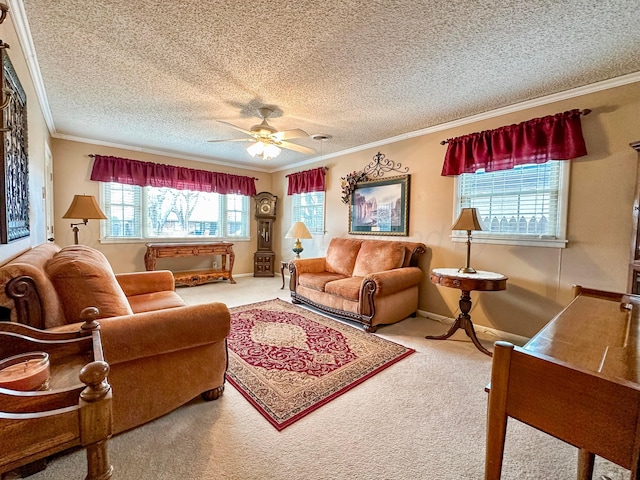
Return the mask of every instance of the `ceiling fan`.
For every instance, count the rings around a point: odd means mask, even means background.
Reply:
[[[300,129],[296,129],[280,131],[268,124],[267,119],[273,114],[273,110],[267,107],[263,107],[258,109],[259,114],[262,119],[262,123],[251,126],[249,130],[244,129],[225,121],[218,121],[227,125],[248,135],[249,138],[214,140],[208,140],[213,143],[220,142],[256,142],[247,148],[248,153],[252,156],[259,156],[265,159],[274,158],[279,155],[281,147],[303,153],[312,154],[316,151],[312,149],[286,141],[295,138],[309,137],[309,134]]]

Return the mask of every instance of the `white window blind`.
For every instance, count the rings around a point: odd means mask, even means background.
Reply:
[[[532,241],[558,240],[564,242],[566,235],[566,204],[568,177],[568,162],[551,161],[543,164],[524,165],[508,170],[489,172],[479,171],[475,173],[460,175],[458,179],[458,212],[465,207],[474,207],[478,209],[484,225],[483,231],[473,233],[474,239],[507,238],[514,240],[522,239]]]
[[[116,183],[102,183],[102,202],[103,210],[108,218],[103,224],[103,239],[130,239],[134,238],[149,239],[204,237],[211,238],[249,238],[249,197],[240,195],[229,195],[162,188],[133,186]]]
[[[298,221],[303,221],[311,233],[324,233],[324,214],[325,192],[312,192],[292,195],[292,223]]]
[[[108,219],[101,223],[104,230],[104,236],[118,238],[140,238],[142,235],[141,212],[141,188],[137,186],[127,185],[116,183],[108,183],[103,185],[102,191],[103,195],[102,208]]]

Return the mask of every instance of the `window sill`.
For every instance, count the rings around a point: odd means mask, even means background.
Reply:
[[[157,238],[100,238],[99,241],[102,244],[131,244],[164,243],[204,243],[227,242],[231,243],[244,242],[252,241],[250,237],[229,237],[231,238],[209,237],[159,237]]]
[[[533,247],[560,248],[566,248],[569,240],[554,238],[522,237],[510,236],[472,235],[472,243],[477,244],[486,244],[507,245]],[[450,237],[453,242],[458,243],[465,243],[467,239],[467,235],[451,235]]]

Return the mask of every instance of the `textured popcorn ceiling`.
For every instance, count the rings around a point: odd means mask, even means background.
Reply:
[[[334,138],[322,143],[322,152],[327,155],[549,94],[640,71],[640,11],[638,0],[473,0],[369,0],[173,1],[129,0],[24,0],[25,11],[57,136],[67,136],[269,170],[318,157],[321,143],[309,138],[292,141],[318,150],[317,156],[288,151],[267,162],[250,158],[245,149],[250,143],[206,143],[208,139],[242,138],[244,134],[216,121],[221,119],[248,129],[259,122],[256,109],[267,104],[277,109],[269,124],[281,130],[300,128],[311,134],[330,134]]]

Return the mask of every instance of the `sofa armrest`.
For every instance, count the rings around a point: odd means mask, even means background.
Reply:
[[[123,316],[99,319],[105,361],[112,365],[218,342],[226,338],[230,330],[230,315],[225,303],[215,303],[187,306]]]
[[[159,270],[155,271],[150,271],[116,274],[116,279],[127,297],[144,294],[162,291],[171,291],[175,290],[175,285],[173,273],[168,270]]]
[[[373,273],[364,277],[363,282],[363,289],[367,283],[371,283],[375,284],[375,296],[383,296],[395,293],[419,284],[423,277],[423,273],[421,269],[417,267],[406,267],[396,269]]]
[[[325,257],[316,257],[318,258],[299,259],[295,259],[290,262],[294,264],[297,274],[306,273],[318,273],[326,271],[326,261]]]

